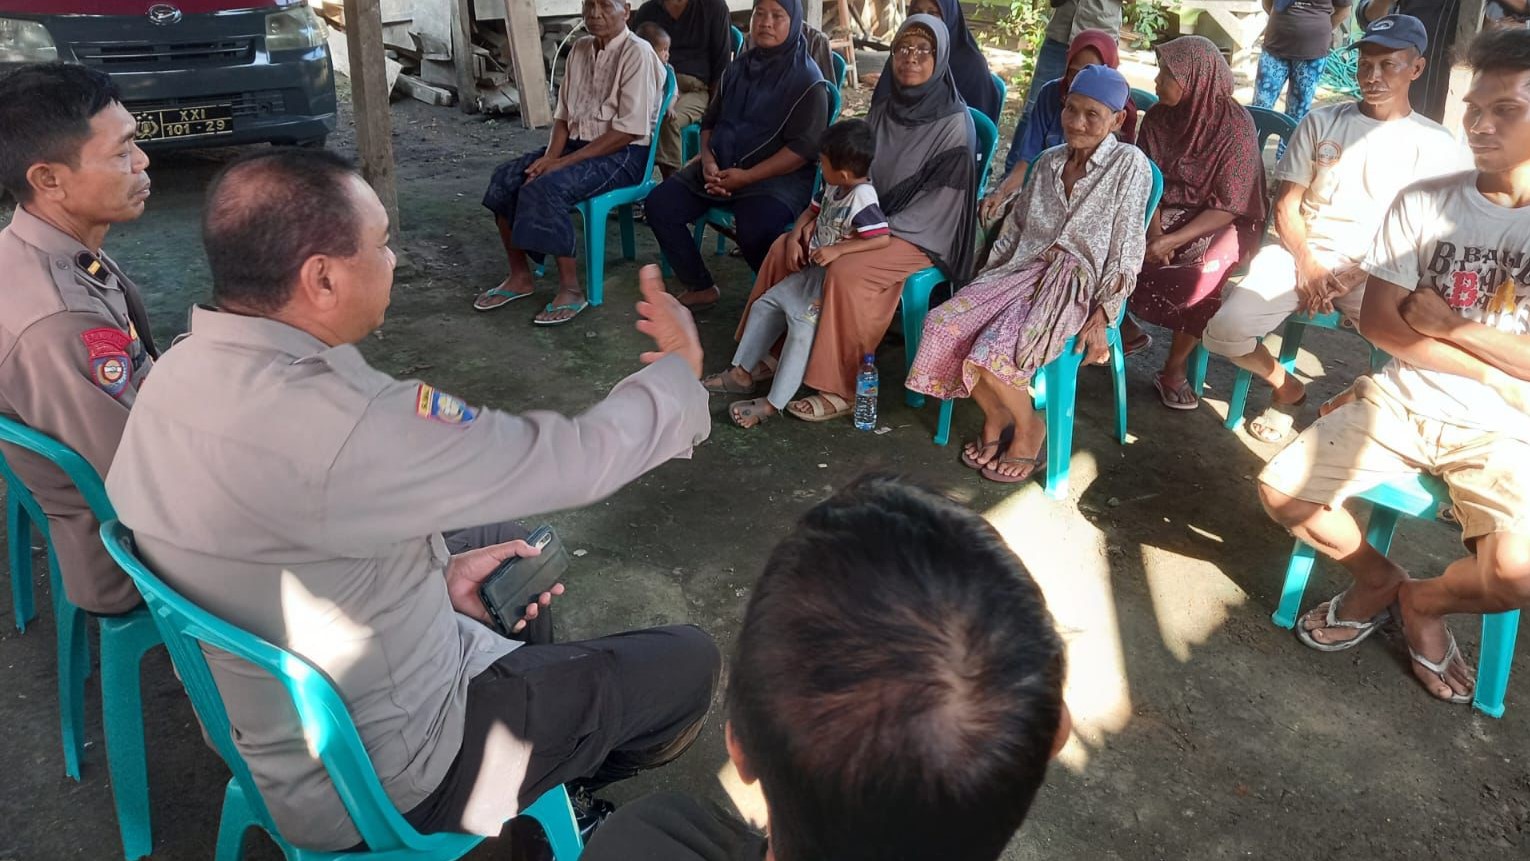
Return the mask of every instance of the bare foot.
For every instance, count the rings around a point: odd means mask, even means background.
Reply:
[[[1389,607],[1396,600],[1399,587],[1408,580],[1403,568],[1392,565],[1394,577],[1387,586],[1380,589],[1370,589],[1357,582],[1352,584],[1345,593],[1336,618],[1345,621],[1365,622],[1373,618]],[[1356,629],[1340,627],[1327,628],[1327,617],[1330,601],[1323,601],[1297,621],[1313,640],[1324,645],[1334,645],[1355,639],[1361,632]]]
[[[730,417],[737,426],[744,429],[749,429],[759,425],[768,419],[778,414],[776,409],[765,397],[751,400],[736,402],[730,406]]]
[[[551,304],[553,310],[546,310],[536,315],[536,321],[543,323],[560,323],[571,319],[583,311],[586,303],[586,297],[582,288],[563,286],[557,292]]]
[[[963,450],[963,462],[971,468],[981,470],[997,457],[1012,439],[1014,432],[1014,426],[1007,416],[993,417],[985,417],[980,439],[971,441],[965,444]]]
[[[720,289],[716,285],[703,290],[687,290],[678,297],[680,302],[687,307],[694,309],[708,307],[717,303],[720,299]]]
[[[1039,420],[1025,423],[1029,426],[1016,426],[1013,438],[998,459],[984,468],[997,476],[1016,481],[1024,481],[1033,475],[1042,466],[1041,453],[1046,437],[1046,428],[1044,423]]]
[[[1443,673],[1436,673],[1415,660],[1410,660],[1410,666],[1415,676],[1432,696],[1445,701],[1458,701],[1473,694],[1476,673],[1457,649],[1453,649],[1454,641],[1443,617],[1423,615],[1412,606],[1410,589],[1406,585],[1399,591],[1398,602],[1405,639],[1411,651],[1437,665],[1450,658]]]
[[[1302,401],[1306,396],[1306,388],[1304,383],[1293,374],[1287,373],[1282,385],[1272,393],[1272,402],[1279,404],[1296,404]]]

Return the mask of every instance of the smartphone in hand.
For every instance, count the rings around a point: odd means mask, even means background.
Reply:
[[[540,526],[526,539],[528,544],[541,550],[540,555],[533,557],[513,557],[505,561],[480,584],[479,596],[496,628],[505,636],[512,636],[512,629],[524,616],[526,606],[561,580],[569,567],[568,552],[549,525]]]

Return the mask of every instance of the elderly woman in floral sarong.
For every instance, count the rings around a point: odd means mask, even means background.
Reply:
[[[1032,177],[1003,225],[986,268],[975,281],[930,313],[907,385],[912,390],[946,399],[973,396],[986,416],[980,436],[963,449],[962,461],[989,479],[1007,484],[1027,480],[1044,462],[1045,424],[1032,407],[1027,390],[1036,371],[1062,353],[1067,339],[1076,335],[1090,362],[1108,359],[1107,323],[1118,318],[1142,264],[1145,247],[1144,212],[1152,184],[1149,160],[1136,147],[1118,142],[1113,133],[1124,123],[1129,87],[1118,71],[1097,64],[1077,73],[1066,99],[1062,120],[1066,143],[1040,154]]]

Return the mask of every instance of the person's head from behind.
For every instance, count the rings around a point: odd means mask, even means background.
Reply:
[[[970,861],[996,860],[1023,820],[1069,725],[1062,696],[1064,650],[1039,589],[996,531],[978,516],[939,495],[886,476],[867,476],[810,511],[771,555],[747,608],[728,689],[729,753],[744,780],[760,781],[770,817],[770,842],[775,861],[876,861],[893,857]]]
[[[1505,173],[1530,163],[1530,30],[1520,29],[1483,31],[1472,43],[1468,53],[1468,62],[1473,72],[1472,82],[1465,97],[1466,107],[1464,125],[1477,168],[1486,173]]]
[[[1129,84],[1119,71],[1103,65],[1091,65],[1083,68],[1073,78],[1063,104],[1062,123],[1065,140],[1070,149],[1092,153],[1105,139],[1121,128],[1126,118],[1125,105],[1130,96]]]
[[[648,42],[662,62],[667,64],[670,60],[671,37],[663,27],[652,21],[641,23],[635,32],[641,38]]]
[[[829,126],[820,137],[820,164],[823,181],[829,185],[842,188],[864,183],[869,175],[876,148],[875,136],[867,122],[859,119],[850,119]]]
[[[244,159],[226,167],[209,188],[203,219],[203,240],[212,275],[214,302],[225,311],[277,319],[301,329],[331,345],[357,342],[380,326],[390,298],[395,258],[389,247],[389,217],[377,196],[346,159],[324,150],[278,149]]]
[[[1428,46],[1428,35],[1421,21],[1411,16],[1394,14],[1381,17],[1370,24],[1356,46],[1358,52],[1356,77],[1363,103],[1376,108],[1396,110],[1409,106],[1410,84],[1422,75],[1427,62],[1424,56]]]
[[[0,79],[0,184],[31,211],[61,227],[79,233],[134,219],[142,213],[151,188],[146,169],[150,160],[136,144],[137,122],[121,104],[118,91],[106,75],[74,64],[52,63],[23,66]]]

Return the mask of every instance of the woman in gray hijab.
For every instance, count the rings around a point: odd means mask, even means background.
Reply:
[[[874,353],[892,320],[906,277],[933,264],[957,287],[969,280],[973,262],[977,177],[975,129],[949,67],[950,36],[944,24],[933,15],[910,15],[894,39],[892,55],[874,94],[868,120],[876,139],[876,154],[870,173],[894,237],[890,246],[874,254],[847,255],[827,266],[821,315],[804,383],[818,393],[792,402],[785,412],[801,420],[819,422],[848,416],[853,410],[856,372],[865,355]],[[800,237],[794,233],[777,240],[760,269],[749,304],[808,261]],[[753,374],[757,386],[773,377],[773,369],[763,363]],[[747,307],[739,333],[749,317]]]

